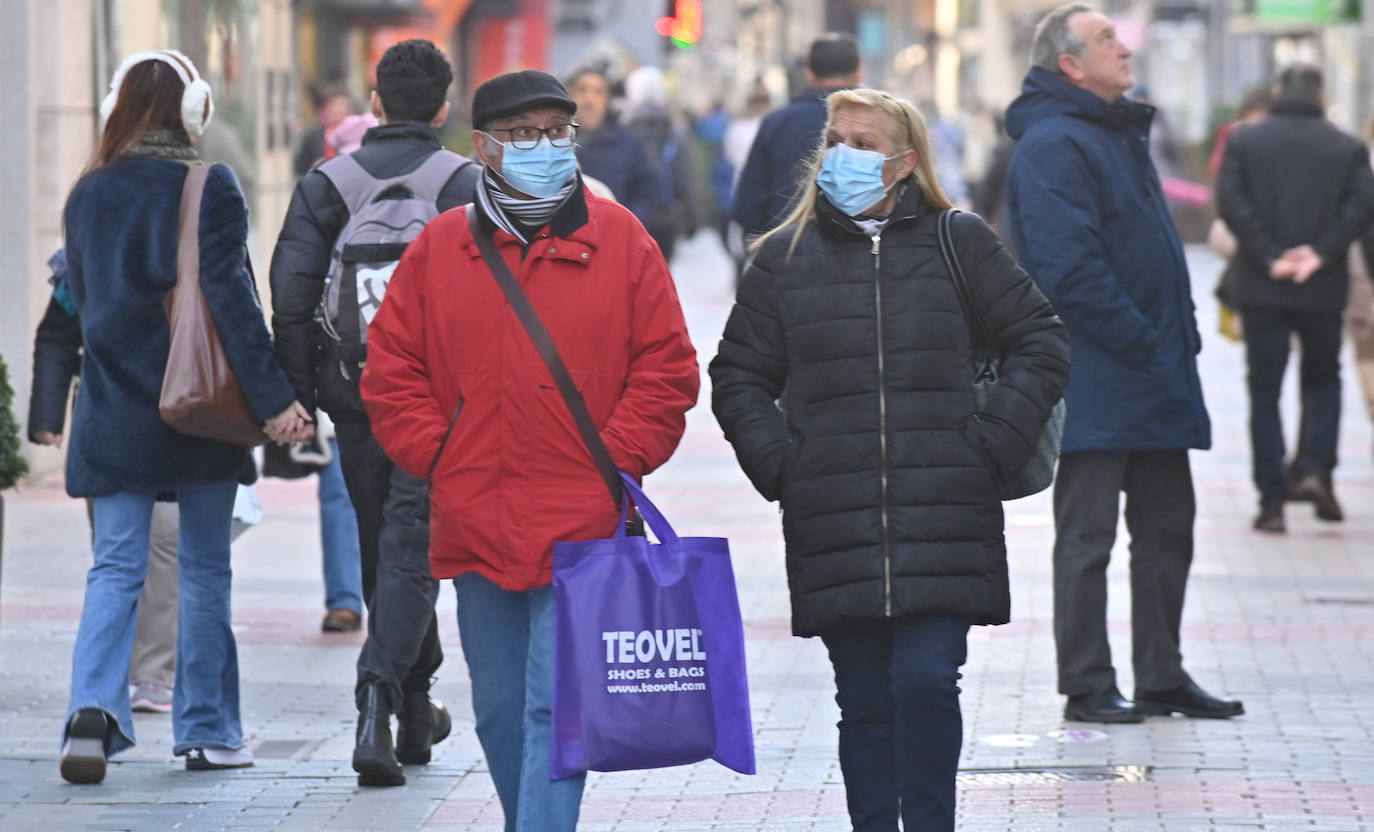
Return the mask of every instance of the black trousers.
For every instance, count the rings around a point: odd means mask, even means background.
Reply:
[[[429,565],[429,504],[427,483],[405,474],[390,461],[372,436],[370,425],[366,420],[348,420],[335,423],[343,474],[358,518],[365,602],[368,609],[368,637],[357,662],[357,690],[372,682],[380,682],[393,710],[399,708],[405,693],[426,691],[443,658],[434,607],[438,594],[438,582],[433,579]]]
[[[1125,513],[1130,542],[1130,576],[1132,603],[1132,660],[1136,690],[1168,691],[1187,682],[1180,650],[1180,627],[1187,581],[1193,555],[1193,528],[1196,506],[1187,450],[1168,451],[1068,453],[1061,455],[1053,493],[1056,534],[1054,553],[1054,625],[1058,664],[1058,686],[1060,694],[1077,695],[1105,690],[1117,685],[1107,633],[1107,569],[1117,532],[1121,492],[1126,494]]]

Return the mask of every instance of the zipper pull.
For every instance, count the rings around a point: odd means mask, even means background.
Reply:
[[[880,235],[875,234],[871,238],[872,241],[871,254],[878,255],[880,246]]]

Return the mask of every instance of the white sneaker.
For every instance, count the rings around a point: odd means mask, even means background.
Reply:
[[[187,771],[201,771],[253,767],[253,754],[245,747],[234,749],[202,748],[198,747],[190,749],[187,753],[185,766]]]

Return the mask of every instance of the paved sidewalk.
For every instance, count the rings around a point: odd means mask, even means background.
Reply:
[[[1137,726],[1064,725],[1055,693],[1049,568],[1052,527],[1047,494],[1006,505],[1013,581],[1013,624],[975,630],[963,686],[966,736],[960,785],[960,830],[1115,832],[1215,830],[1374,830],[1374,487],[1370,425],[1351,379],[1336,483],[1349,517],[1343,525],[1318,524],[1308,507],[1290,507],[1287,537],[1258,537],[1248,529],[1255,502],[1250,483],[1242,351],[1216,337],[1210,292],[1218,263],[1203,252],[1191,252],[1205,342],[1203,378],[1217,438],[1214,451],[1193,454],[1199,499],[1198,546],[1185,621],[1184,647],[1191,672],[1208,690],[1244,698],[1248,715],[1223,723],[1157,718]],[[359,790],[349,767],[354,719],[351,695],[359,635],[321,635],[322,593],[313,482],[262,484],[267,520],[236,543],[234,607],[243,677],[243,718],[258,765],[242,772],[189,774],[173,761],[167,716],[137,715],[138,747],[117,759],[101,787],[70,787],[57,776],[57,739],[66,702],[70,656],[90,554],[86,515],[53,478],[7,496],[6,546],[0,609],[0,830],[209,830],[245,828],[500,832],[501,814],[475,738],[450,589],[441,596],[441,622],[448,655],[435,690],[454,713],[454,733],[427,768],[410,768],[405,788]],[[649,490],[681,532],[730,537],[746,621],[759,774],[744,778],[713,763],[649,772],[592,775],[579,828],[591,832],[833,832],[849,829],[835,750],[835,709],[827,660],[820,642],[790,637],[777,510],[759,499],[739,472],[702,397],[676,460],[648,481]],[[684,246],[676,271],[703,363],[713,354],[730,298],[732,269],[712,239],[703,236]],[[1123,690],[1130,692],[1126,548],[1112,567],[1112,628]]]

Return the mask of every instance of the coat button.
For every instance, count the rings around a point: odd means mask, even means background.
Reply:
[[[554,247],[550,247],[547,251],[548,254],[555,254],[556,252],[556,248]]]
[[[586,251],[581,254],[581,259],[585,260],[589,259],[589,255]]]

